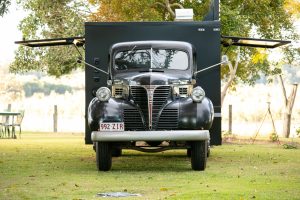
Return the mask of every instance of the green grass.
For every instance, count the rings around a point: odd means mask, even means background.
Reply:
[[[190,162],[184,150],[170,151],[153,154],[149,154],[132,151],[124,151],[124,156],[113,159],[113,166],[110,172],[97,172],[95,162],[95,154],[91,146],[84,144],[84,136],[79,134],[48,134],[24,133],[21,139],[0,139],[0,199],[101,199],[95,195],[102,192],[126,191],[132,193],[139,193],[143,197],[125,198],[120,199],[254,199],[300,199],[300,149],[285,149],[275,144],[226,144],[214,147],[211,152],[206,171],[202,172],[191,171]]]

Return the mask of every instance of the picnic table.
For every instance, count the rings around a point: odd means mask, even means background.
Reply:
[[[10,139],[10,137],[16,139],[15,128],[17,126],[19,126],[20,129],[19,134],[21,133],[21,124],[23,117],[23,116],[22,112],[1,111],[0,111],[0,124],[1,128],[0,137],[6,137],[6,134]],[[11,136],[10,133],[10,126],[11,128]]]

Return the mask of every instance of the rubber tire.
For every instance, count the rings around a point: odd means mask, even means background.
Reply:
[[[112,157],[120,157],[122,154],[122,149],[120,148],[113,148],[112,151]]]
[[[208,145],[207,150],[207,158],[210,157],[210,147]]]
[[[110,143],[106,142],[96,142],[96,159],[97,169],[100,171],[108,171],[111,169],[112,163],[112,156],[111,147]]]
[[[211,148],[210,144],[210,140],[208,140],[207,143],[207,159],[210,155],[210,148],[211,150],[210,146]]]
[[[206,167],[207,157],[207,141],[195,141],[191,143],[191,165],[193,170],[198,171],[204,171]]]

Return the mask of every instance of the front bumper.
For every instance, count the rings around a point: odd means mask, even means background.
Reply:
[[[93,131],[91,135],[91,138],[93,142],[118,142],[141,141],[196,141],[209,140],[210,136],[210,135],[208,130],[179,130],[177,131],[127,131],[115,132],[109,131],[111,132],[101,131]]]

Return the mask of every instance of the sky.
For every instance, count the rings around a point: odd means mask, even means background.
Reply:
[[[13,61],[14,57],[14,52],[17,48],[19,46],[13,43],[18,40],[22,40],[22,35],[20,31],[18,30],[18,26],[20,22],[26,15],[26,13],[22,10],[17,8],[15,1],[12,1],[12,3],[10,7],[9,12],[2,17],[0,17],[0,36],[1,40],[0,51],[0,65],[3,65],[8,64]]]

